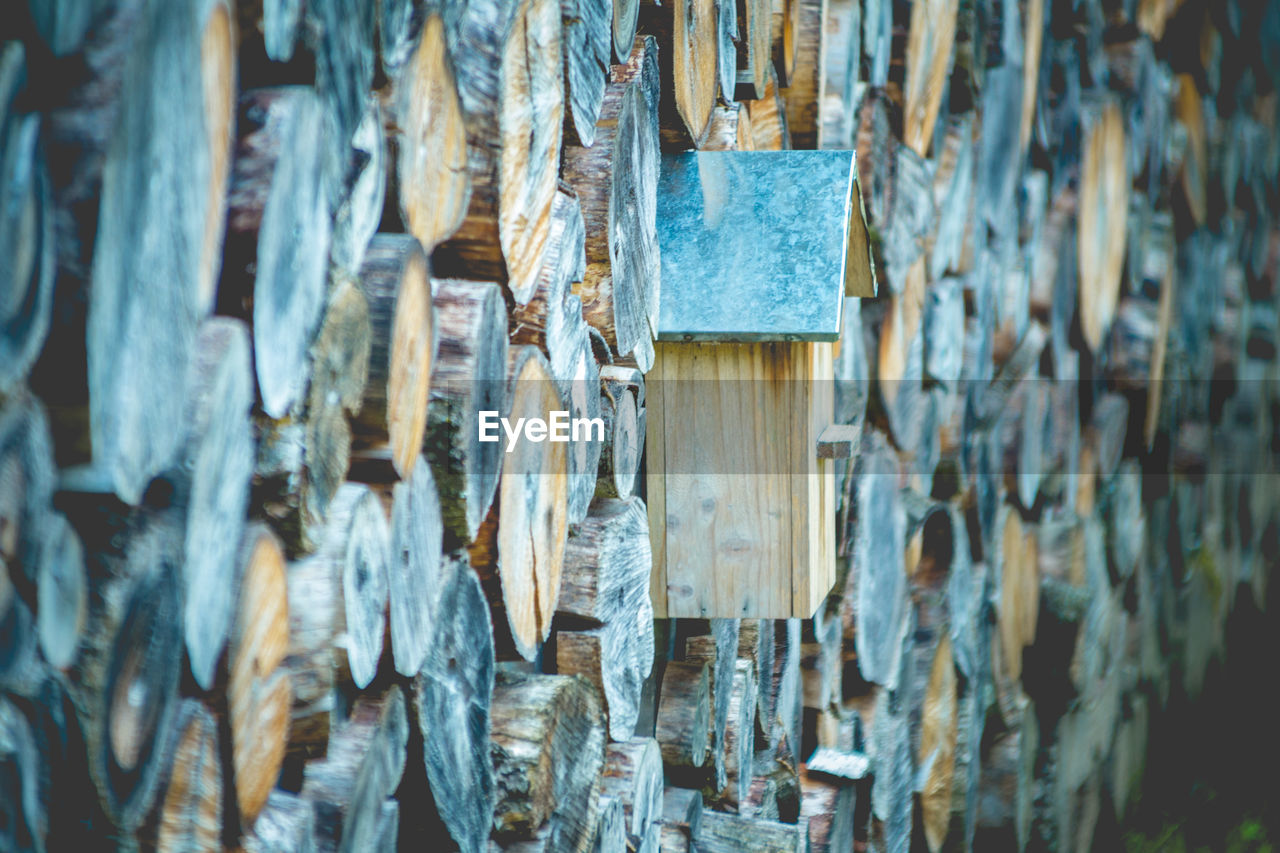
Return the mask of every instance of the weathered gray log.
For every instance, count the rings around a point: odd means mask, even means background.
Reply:
[[[445,47],[445,23],[439,14],[427,13],[413,41],[405,45],[405,60],[390,62],[390,95],[384,100],[387,116],[394,126],[393,151],[388,163],[395,168],[394,179],[389,182],[388,207],[398,212],[407,230],[429,251],[458,230],[464,220],[471,197],[471,180],[467,165],[467,138],[452,65]],[[384,43],[384,63],[388,57]]]
[[[855,811],[856,789],[852,784],[833,784],[806,773],[801,779],[802,801],[800,815],[807,820],[810,853],[851,853],[855,848]]]
[[[315,833],[315,812],[310,803],[298,796],[276,788],[271,793],[251,832],[242,839],[243,853],[316,853]]]
[[[652,668],[654,653],[652,608],[649,599],[648,579],[651,562],[648,521],[643,502],[635,498],[625,501],[601,500],[569,539],[566,546],[557,613],[594,629],[598,650],[599,682],[602,686],[611,739],[626,740],[635,729],[641,689]],[[570,672],[587,675],[580,666],[572,666]]]
[[[289,673],[293,693],[288,750],[290,757],[311,758],[324,755],[337,704],[338,659],[346,654],[344,649],[335,648],[345,617],[339,567],[325,555],[314,555],[289,566],[287,576],[289,627],[288,643],[281,667]]]
[[[236,609],[227,650],[225,692],[227,728],[230,738],[230,775],[227,801],[224,807],[229,827],[252,827],[276,783],[289,741],[293,691],[288,669],[280,666],[288,650],[290,616],[285,558],[280,543],[263,524],[253,524],[245,530],[236,560],[237,594]]]
[[[594,142],[596,121],[599,117],[612,50],[612,29],[613,3],[609,0],[561,0],[565,87],[573,133],[568,139],[589,147]],[[571,126],[566,121],[566,131]]]
[[[259,396],[268,417],[283,418],[302,397],[309,361],[306,354],[320,322],[325,303],[326,265],[330,247],[331,217],[324,185],[323,112],[319,99],[310,88],[292,87],[247,92],[240,98],[240,132],[230,189],[226,257],[219,295],[219,312],[251,317]]]
[[[865,447],[858,463],[857,522],[852,571],[856,593],[853,617],[858,666],[863,678],[892,690],[896,689],[903,638],[906,624],[907,595],[905,556],[906,521],[898,491],[898,462],[880,433],[872,433],[869,447]]]
[[[539,347],[550,357],[554,349],[553,342],[572,330],[572,318],[566,310],[565,301],[574,282],[581,281],[586,267],[585,244],[585,228],[580,203],[576,195],[564,187],[557,191],[551,210],[551,223],[547,249],[534,291],[527,302],[515,306],[511,322],[511,342],[520,345],[532,344]]]
[[[249,335],[241,323],[230,319],[213,318],[201,328],[188,381],[188,404],[182,464],[175,476],[185,517],[184,587],[185,591],[184,637],[193,677],[204,690],[212,686],[216,665],[226,642],[234,608],[234,593],[238,585],[236,557],[248,504],[254,452],[249,417],[254,398]]]
[[[506,374],[508,341],[507,322],[500,289],[492,284],[454,280],[433,281],[434,301],[440,340],[433,378],[424,451],[432,467],[441,499],[441,507],[448,549],[473,541],[494,497],[503,456],[501,442],[483,443],[478,441],[479,411],[495,411],[504,416],[507,412]]]
[[[49,829],[48,816],[45,803],[41,802],[39,754],[29,722],[19,709],[6,698],[0,697],[0,765],[5,771],[0,784],[0,824],[0,842],[8,849],[44,849]]]
[[[736,87],[737,69],[737,50],[736,41],[740,38],[737,0],[717,0],[716,5],[716,57],[717,97],[726,100],[731,98]]]
[[[712,619],[710,623],[711,634],[690,636],[685,642],[685,660],[709,663],[712,708],[710,749],[712,761],[709,777],[704,779],[695,774],[693,782],[701,786],[705,781],[711,795],[720,792],[728,785],[726,763],[728,755],[725,746],[726,730],[729,722],[733,677],[736,659],[740,619]]]
[[[52,667],[65,669],[73,665],[77,657],[88,618],[89,589],[82,543],[73,528],[61,514],[52,513],[45,526],[46,531],[36,583],[37,602],[36,611],[36,628],[42,656]]]
[[[600,497],[628,498],[635,489],[644,440],[640,427],[640,411],[636,390],[643,394],[643,378],[638,370],[611,366],[602,370],[600,412],[605,428],[604,442],[600,454],[600,474],[597,479],[596,493]]]
[[[640,4],[639,0],[613,0],[611,29],[612,37],[612,55],[615,60],[621,62],[625,61],[632,47],[636,34],[639,17]]]
[[[85,739],[89,769],[105,812],[118,827],[132,833],[153,805],[166,759],[163,749],[173,726],[181,667],[181,578],[182,529],[180,520],[169,514],[136,519],[118,540],[122,550],[94,551],[90,566],[91,588],[90,619],[79,664],[72,672],[72,695]]]
[[[641,36],[624,64],[612,68],[601,108],[596,144],[589,148],[569,144],[565,150],[564,179],[578,194],[585,226],[586,271],[575,291],[582,300],[582,314],[589,324],[601,332],[617,356],[633,355],[643,371],[652,364],[651,327],[656,326],[659,260],[656,232],[656,198],[659,158],[656,104],[659,81],[655,39]]]
[[[708,748],[713,737],[709,665],[705,662],[670,661],[665,665],[659,702],[656,715],[656,737],[660,746],[664,763],[673,768],[701,768],[706,761]]]
[[[453,64],[467,139],[467,164],[472,184],[471,202],[461,227],[433,258],[445,275],[461,274],[504,282],[517,303],[529,299],[546,249],[551,209],[556,190],[564,109],[561,3],[556,0],[523,0],[515,4],[490,1],[445,7],[445,42]]]
[[[432,308],[429,264],[418,241],[410,235],[376,235],[369,244],[358,280],[368,303],[372,340],[369,361],[369,377],[358,416],[353,423],[356,446],[362,450],[361,456],[373,454],[387,456],[397,477],[408,478],[418,457],[426,428],[431,375],[439,340]]]
[[[432,628],[433,641],[427,658],[413,685],[412,705],[422,737],[427,776],[436,807],[452,838],[464,853],[484,850],[492,827],[495,793],[494,766],[489,746],[491,701],[494,687],[494,650],[487,603],[478,579],[463,560],[447,557],[441,574],[438,616]]]
[[[689,837],[696,837],[700,830],[702,816],[704,811],[702,794],[697,790],[669,786],[664,789],[662,818],[663,824],[680,828]]]
[[[0,49],[0,136],[0,210],[4,210],[4,228],[0,230],[0,291],[6,294],[0,314],[0,391],[6,395],[25,378],[40,352],[49,329],[56,264],[53,227],[54,214],[49,175],[37,143],[41,120],[35,115],[23,116],[12,110],[12,101],[25,80],[25,54],[21,42],[10,42]]]
[[[495,840],[530,839],[545,822],[551,849],[581,853],[588,851],[595,837],[599,814],[600,775],[604,756],[605,733],[599,700],[589,683],[572,677],[503,674],[495,685],[491,713],[493,731],[492,744],[498,795],[493,827]]]
[[[591,853],[625,853],[628,849],[628,838],[626,828],[626,820],[621,803],[614,797],[602,796],[600,802],[600,816],[595,843]]]
[[[362,268],[365,252],[378,227],[383,212],[387,178],[387,146],[383,131],[383,121],[378,99],[367,95],[359,122],[346,148],[338,150],[343,157],[328,177],[330,206],[334,213],[331,244],[331,261],[343,276],[356,277]]]
[[[396,484],[393,490],[391,517],[390,560],[388,570],[389,619],[391,646],[396,672],[411,677],[418,674],[430,653],[437,622],[447,615],[440,607],[444,592],[441,559],[443,535],[439,499],[430,465],[419,455],[409,479]]]
[[[34,397],[24,393],[0,404],[0,528],[4,531],[0,538],[0,588],[0,620],[6,617],[10,602],[22,603],[17,597],[19,592],[30,592],[44,559],[50,530],[50,506],[54,491],[56,472],[48,420],[44,409]],[[25,630],[13,632],[15,651],[23,640],[32,639],[28,625]],[[8,668],[0,663],[0,674]]]
[[[373,82],[376,62],[374,49],[376,8],[374,3],[361,0],[308,0],[303,11],[305,26],[302,33],[315,60],[315,86],[325,113],[325,132],[321,140],[329,174],[334,175],[344,170],[353,138],[364,114]]]
[[[806,849],[806,829],[804,824],[787,824],[722,813],[706,809],[703,814],[699,831],[693,839],[696,849],[705,853],[730,853],[749,849],[761,853],[797,853]]]
[[[345,725],[331,737],[326,757],[307,764],[301,796],[310,802],[315,811],[315,831],[317,850],[342,852],[376,849],[373,845],[383,831],[383,804],[396,790],[404,770],[409,729],[405,700],[399,686],[392,686],[383,696],[358,698]]]
[[[658,742],[651,738],[637,738],[610,744],[606,747],[601,789],[603,795],[616,798],[623,805],[627,834],[643,839],[648,833],[650,826],[663,818],[663,764]]]

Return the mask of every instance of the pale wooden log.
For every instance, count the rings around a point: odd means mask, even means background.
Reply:
[[[254,453],[249,417],[253,401],[253,384],[249,335],[241,323],[229,319],[213,318],[202,325],[189,377],[185,440],[181,466],[175,477],[185,516],[184,610],[184,637],[193,677],[202,688],[209,689],[231,625],[237,579],[236,553],[247,508]]]
[[[700,150],[753,150],[750,113],[745,103],[734,102],[726,106],[718,106],[713,110],[707,137]]]
[[[1090,125],[1084,146],[1081,168],[1080,208],[1077,244],[1080,324],[1085,343],[1092,352],[1098,351],[1112,322],[1118,298],[1124,257],[1128,208],[1129,175],[1125,156],[1126,134],[1123,117],[1117,104],[1107,104]]]
[[[604,95],[606,74],[609,70],[612,47],[613,0],[561,0],[565,86],[573,135],[580,144],[588,146],[594,144],[596,125]],[[571,124],[566,121],[566,132]]]
[[[494,650],[487,603],[477,577],[462,560],[448,557],[442,570],[439,616],[433,627],[434,640],[423,668],[414,681],[410,699],[422,738],[424,762],[435,805],[451,836],[463,851],[483,851],[492,826],[495,795],[494,767],[489,745],[491,701],[494,687]]]
[[[178,705],[169,742],[163,748],[167,763],[155,811],[139,834],[140,849],[168,853],[220,849],[223,813],[222,768],[220,761],[217,723],[213,715],[199,702],[187,698]]]
[[[658,109],[663,147],[674,150],[699,146],[705,138],[712,110],[716,103],[719,80],[718,4],[713,0],[697,0],[692,4],[665,6],[641,4],[640,25],[644,32],[654,34],[657,40],[657,57],[661,71],[661,100]]]
[[[0,209],[6,210],[6,226],[0,233],[0,291],[6,295],[0,313],[0,391],[8,396],[25,377],[39,354],[49,330],[56,266],[53,225],[54,213],[49,176],[37,142],[41,123],[37,115],[21,116],[11,109],[12,101],[26,80],[25,53],[22,43],[14,41],[0,49],[0,125]]]
[[[280,669],[289,648],[290,613],[285,558],[280,543],[266,526],[255,524],[246,530],[238,548],[238,599],[227,652],[225,693],[230,736],[231,780],[235,802],[227,802],[228,815],[234,815],[233,826],[252,827],[276,782],[288,745],[293,696],[288,668]]]
[[[525,304],[515,306],[511,322],[511,342],[518,345],[532,344],[539,347],[550,357],[551,351],[558,348],[552,344],[567,333],[572,334],[572,318],[566,308],[565,302],[573,282],[581,280],[586,267],[585,248],[585,227],[580,203],[576,195],[562,187],[556,194],[552,207],[548,246],[533,294]]]
[[[473,541],[493,500],[502,461],[502,444],[478,442],[478,412],[486,410],[507,414],[506,375],[508,356],[507,323],[500,289],[494,284],[453,280],[433,281],[434,307],[441,340],[434,369],[424,452],[431,464],[439,492],[448,548]]]
[[[738,14],[738,5],[736,0],[716,0],[716,52],[717,100],[726,100],[731,98],[736,88],[737,68],[737,42],[740,37]]]
[[[346,722],[331,738],[326,757],[307,764],[301,795],[315,810],[315,834],[318,851],[358,851],[371,849],[383,831],[383,804],[395,791],[404,772],[409,725],[404,697],[399,686],[394,686],[379,697],[362,697],[356,701]]]
[[[314,833],[316,817],[310,802],[280,789],[272,791],[251,833],[243,838],[241,850],[245,853],[315,853],[317,848]]]
[[[325,303],[326,268],[331,232],[331,217],[323,184],[324,154],[320,146],[324,118],[320,101],[310,88],[290,87],[253,91],[241,96],[239,107],[240,136],[231,177],[226,255],[218,298],[220,312],[251,317],[259,396],[268,417],[283,418],[303,396],[308,365],[307,350],[320,323]]]
[[[389,622],[391,646],[396,672],[409,677],[416,676],[430,654],[435,627],[446,615],[440,606],[443,594],[441,559],[443,535],[439,498],[430,466],[423,457],[418,456],[409,480],[395,484],[392,495],[390,553],[388,572]]]
[[[287,585],[289,622],[289,643],[280,667],[289,673],[293,694],[288,750],[290,757],[311,758],[324,755],[336,707],[337,661],[346,651],[335,647],[345,621],[338,567],[327,556],[315,555],[288,566]]]
[[[565,148],[564,179],[578,194],[585,226],[586,269],[574,292],[581,298],[583,318],[601,332],[617,356],[633,355],[643,370],[652,365],[652,327],[656,326],[659,261],[656,231],[656,198],[659,158],[656,104],[659,81],[655,39],[641,36],[624,64],[612,67],[600,112],[596,143],[590,148],[572,145]]]
[[[128,833],[136,830],[153,805],[166,759],[163,745],[169,742],[178,701],[177,692],[181,669],[181,609],[180,568],[182,540],[181,522],[170,514],[137,519],[129,530],[115,540],[121,550],[99,551],[92,546],[90,617],[80,661],[72,673],[71,692],[85,740],[89,770],[105,812],[117,826]]]
[[[394,124],[393,151],[388,161],[395,166],[395,180],[390,182],[388,202],[393,202],[407,229],[428,252],[455,233],[462,224],[470,202],[471,191],[466,130],[452,65],[446,50],[444,21],[439,14],[428,13],[413,41],[406,45],[406,60],[389,70],[390,90],[384,101],[389,120]]]
[[[657,740],[637,737],[629,740],[608,744],[606,748],[601,785],[602,795],[615,798],[622,804],[628,834],[644,839],[652,825],[661,820],[663,813],[663,778],[661,753]]]
[[[903,139],[906,145],[922,157],[927,156],[933,137],[933,131],[945,91],[955,36],[958,4],[955,0],[939,0],[939,2],[913,5],[909,25],[905,61],[905,103],[903,109]]]
[[[694,847],[703,853],[729,853],[748,849],[762,853],[798,853],[806,849],[806,831],[803,825],[787,824],[755,819],[708,810],[704,810],[699,833],[693,839]]]
[[[644,437],[640,432],[638,407],[635,394],[623,384],[607,378],[602,381],[601,409],[600,413],[605,425],[605,439],[600,455],[600,473],[596,482],[596,495],[602,498],[628,498],[635,490]]]
[[[396,475],[403,479],[410,475],[422,446],[426,428],[432,370],[439,341],[432,303],[429,263],[418,241],[410,235],[377,235],[369,244],[359,278],[369,309],[372,343],[369,356],[369,375],[359,413],[353,424],[359,448],[385,446]]]
[[[705,763],[711,735],[710,667],[704,662],[671,661],[665,665],[656,719],[656,737],[660,746],[664,763],[670,768],[701,768]]]
[[[786,106],[779,83],[779,78],[775,70],[769,68],[765,89],[760,98],[746,102],[750,125],[752,150],[784,150],[792,147],[788,124]]]
[[[827,6],[825,0],[791,0],[794,10],[793,38],[795,62],[793,74],[788,75],[784,96],[786,104],[787,126],[792,146],[798,149],[821,148],[821,122],[819,112],[822,99],[824,34]]]
[[[493,826],[495,840],[529,839],[545,822],[552,849],[585,853],[593,842],[599,817],[600,772],[603,764],[605,736],[600,706],[594,690],[583,680],[561,676],[501,676],[494,690],[491,713],[493,730],[492,743],[497,785],[497,803]]]
[[[1006,677],[1015,681],[1021,677],[1023,648],[1034,641],[1038,615],[1040,582],[1037,568],[1035,531],[1026,529],[1017,510],[1007,505],[1001,508],[996,524],[996,534],[993,544],[993,571],[998,597],[997,605],[1000,642]]]
[[[467,141],[467,165],[472,184],[471,202],[461,227],[434,257],[441,270],[504,282],[516,302],[524,302],[532,292],[546,248],[560,156],[564,105],[561,7],[557,0],[523,0],[515,4],[490,1],[449,8],[445,21],[446,46],[454,68]]]
[[[88,619],[89,589],[82,543],[73,528],[61,514],[52,513],[45,525],[46,537],[42,547],[39,569],[36,579],[36,630],[42,656],[52,667],[65,669],[73,665],[78,655]]]

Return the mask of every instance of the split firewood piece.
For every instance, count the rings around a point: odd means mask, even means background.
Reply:
[[[997,517],[993,569],[998,595],[998,616],[1000,644],[1006,677],[1015,682],[1021,677],[1023,648],[1034,642],[1039,610],[1040,581],[1036,554],[1037,540],[1034,529],[1026,530],[1017,510],[1005,504]]]
[[[147,824],[138,834],[142,849],[165,853],[185,851],[221,849],[223,824],[223,769],[220,759],[217,720],[201,702],[186,698],[178,705],[169,741],[161,747],[166,763],[158,803]]]
[[[565,149],[564,178],[578,195],[585,226],[586,271],[574,291],[581,299],[583,318],[601,333],[618,356],[633,355],[644,370],[652,364],[652,331],[656,326],[659,286],[659,258],[656,231],[656,199],[659,159],[656,105],[659,80],[655,39],[641,36],[625,63],[612,68],[600,113],[596,143],[590,148],[571,145]]]
[[[994,737],[982,758],[982,772],[977,788],[977,803],[976,828],[979,834],[977,841],[980,845],[983,839],[1012,831],[1014,844],[1022,849],[1030,839],[1037,783],[1034,765],[1040,737],[1033,714],[1023,714],[1023,724]],[[1061,742],[1061,729],[1070,729],[1062,725],[1059,734],[1058,750],[1078,751],[1078,746]],[[1056,787],[1057,779],[1048,782],[1050,788]],[[1088,849],[1088,844],[1081,847],[1072,846],[1068,849]]]
[[[501,291],[495,284],[455,280],[436,280],[434,284],[434,307],[440,339],[432,383],[424,452],[431,465],[440,496],[447,549],[473,542],[493,500],[504,455],[502,442],[479,442],[479,412],[486,411],[507,415],[506,377],[508,356],[508,326]]]
[[[0,49],[0,117],[0,171],[0,210],[5,210],[8,226],[0,232],[0,290],[8,295],[0,312],[0,388],[0,394],[9,395],[24,379],[37,359],[49,331],[56,265],[53,225],[54,213],[50,180],[38,142],[40,119],[34,115],[23,116],[12,111],[11,103],[25,79],[25,50],[20,42],[10,42]]]
[[[1125,153],[1126,137],[1125,120],[1118,105],[1109,102],[1087,130],[1082,152],[1077,249],[1079,277],[1079,300],[1080,324],[1085,342],[1092,352],[1098,352],[1113,319],[1118,299],[1125,252],[1130,181]]]
[[[741,620],[739,630],[738,657],[752,662],[757,679],[757,706],[755,718],[755,735],[757,747],[777,744],[777,736],[774,730],[777,694],[774,672],[776,647],[775,642],[775,621],[767,619],[754,620]]]
[[[405,700],[399,686],[393,686],[381,696],[363,696],[356,701],[346,722],[332,735],[326,757],[307,764],[301,796],[314,807],[316,818],[315,833],[318,851],[341,853],[378,849],[376,843],[384,831],[384,802],[395,793],[405,768],[409,727]]]
[[[391,537],[386,516],[377,495],[364,485],[349,483],[343,485],[335,497],[325,535],[318,557],[330,567],[331,583],[340,584],[340,591],[335,589],[335,600],[343,604],[338,633],[345,635],[345,653],[337,656],[340,671],[345,670],[356,687],[363,689],[372,681],[382,654],[388,601],[391,552]]]
[[[640,0],[613,0],[612,27],[612,44],[613,58],[620,62],[624,61],[631,50],[634,41],[639,20]]]
[[[315,837],[316,814],[310,802],[278,788],[271,792],[263,809],[251,833],[241,839],[241,853],[314,853],[317,849]]]
[[[51,513],[46,524],[46,536],[41,552],[39,570],[36,580],[36,630],[42,656],[53,668],[66,669],[74,664],[79,652],[88,620],[89,584],[81,540],[63,515]],[[0,599],[0,612],[4,612],[4,603]]]
[[[552,207],[548,246],[533,294],[526,303],[515,306],[512,314],[510,339],[513,344],[538,346],[550,357],[558,346],[557,342],[568,333],[573,333],[571,318],[564,304],[573,283],[581,280],[586,268],[585,243],[585,226],[579,200],[575,194],[563,188],[557,191]]]
[[[336,274],[346,278],[357,277],[364,261],[364,255],[379,226],[384,210],[387,180],[387,146],[381,108],[376,97],[370,94],[365,100],[361,118],[348,145],[339,151],[341,158],[336,167],[331,167],[327,182],[334,219],[331,238],[331,260]]]
[[[814,149],[820,147],[821,122],[819,113],[822,96],[823,54],[825,7],[823,0],[790,0],[793,7],[794,22],[793,27],[795,63],[793,73],[789,74],[783,93],[789,134],[793,147],[799,149]]]
[[[492,705],[492,745],[498,796],[493,825],[495,839],[502,841],[532,838],[542,825],[551,838],[550,849],[572,853],[586,853],[596,835],[605,740],[604,722],[596,692],[585,680],[563,676],[503,674],[495,686]]]
[[[338,660],[347,653],[344,649],[336,648],[345,618],[340,568],[326,555],[314,555],[289,566],[286,577],[289,621],[289,642],[281,667],[289,672],[293,695],[288,748],[289,755],[311,758],[325,755],[335,708]]]
[[[636,498],[623,501],[601,500],[569,539],[565,551],[557,613],[581,624],[587,631],[562,633],[570,638],[556,650],[561,673],[582,674],[602,686],[610,733],[614,740],[626,740],[635,729],[642,687],[652,668],[654,656],[653,619],[648,587],[651,559],[647,514],[643,502]]]
[[[240,136],[231,179],[225,264],[218,299],[220,312],[251,319],[259,394],[264,412],[272,418],[283,418],[302,398],[309,365],[308,351],[325,309],[326,274],[332,223],[324,185],[323,110],[314,90],[303,86],[250,91],[241,96],[239,107]]]
[[[627,832],[631,837],[645,838],[651,825],[661,820],[663,812],[663,765],[658,742],[652,738],[637,738],[610,744],[606,747],[601,789],[604,796],[614,797],[622,804]]]
[[[807,822],[809,844],[811,853],[846,853],[855,849],[855,806],[856,788],[850,784],[838,784],[811,773],[803,773],[800,780],[802,801],[800,814]]]
[[[750,113],[746,103],[735,102],[725,106],[718,106],[713,110],[707,137],[700,150],[754,150]]]
[[[392,491],[390,554],[388,569],[388,584],[390,639],[396,672],[409,677],[417,675],[430,654],[437,623],[447,615],[440,607],[444,590],[442,584],[442,549],[443,533],[439,497],[429,464],[420,455],[408,480],[397,483]]]
[[[427,422],[431,377],[438,344],[428,261],[417,239],[409,235],[376,235],[368,247],[359,280],[368,305],[372,339],[369,361],[369,376],[359,414],[353,424],[358,446],[365,448],[384,447],[397,477],[408,478],[421,450]]]
[[[743,100],[763,98],[768,82],[770,68],[772,64],[772,21],[773,13],[771,0],[745,0],[739,9],[737,17],[738,31],[733,41],[737,41],[735,86],[722,92],[726,101],[735,98]]]
[[[921,718],[916,759],[917,766],[928,769],[923,779],[918,780],[921,814],[926,842],[931,853],[941,850],[947,837],[951,818],[953,792],[955,785],[955,759],[958,735],[957,697],[957,678],[949,640],[945,633],[935,645],[933,659],[926,671],[928,680],[921,699]]]
[[[746,801],[751,784],[754,755],[754,744],[757,682],[753,662],[746,660],[736,660],[729,707],[729,716],[724,738],[725,764],[727,782],[716,797],[717,801],[732,808],[738,807]]]
[[[50,531],[51,504],[57,477],[52,439],[45,409],[35,397],[21,393],[0,403],[0,580],[0,613],[18,591],[28,592],[37,579]],[[24,639],[22,634],[13,634],[15,640]]]
[[[700,831],[704,805],[702,794],[699,790],[667,786],[663,792],[661,820],[665,827],[677,828],[690,839],[697,836]]]
[[[933,137],[934,126],[946,91],[956,32],[957,0],[936,0],[930,3],[922,3],[912,6],[905,57],[905,104],[903,110],[903,142],[922,157],[927,156]]]
[[[698,147],[705,138],[712,110],[716,105],[719,83],[718,3],[714,0],[697,0],[688,4],[641,6],[641,29],[656,36],[661,75],[661,99],[659,111],[663,148],[678,150]]]
[[[446,274],[464,274],[504,283],[518,304],[531,296],[547,245],[552,204],[556,192],[564,108],[561,4],[556,0],[522,0],[516,3],[488,0],[468,5],[445,23],[446,46],[452,61],[467,140],[467,163],[473,189],[463,225],[433,257]]]
[[[30,722],[14,703],[4,696],[0,696],[0,765],[5,768],[4,798],[0,800],[0,843],[13,850],[23,849],[24,845],[30,849],[45,850],[50,827],[46,803],[41,801],[41,757]]]
[[[687,637],[685,644],[685,660],[709,664],[712,708],[712,737],[710,747],[712,762],[706,780],[695,775],[695,784],[701,786],[704,782],[712,795],[727,787],[726,751],[725,746],[726,732],[729,721],[732,690],[740,623],[740,619],[713,619],[708,621],[711,633]]]
[[[231,742],[231,769],[235,802],[226,804],[241,828],[252,827],[275,785],[288,745],[294,696],[288,668],[280,668],[289,649],[290,616],[285,557],[279,542],[266,526],[257,523],[246,530],[238,549],[239,596],[227,654],[226,700]]]
[[[79,664],[72,671],[72,695],[85,739],[88,767],[106,814],[122,831],[134,832],[152,806],[168,756],[163,751],[170,738],[177,706],[182,657],[181,598],[182,526],[171,513],[136,519],[127,533],[112,539],[121,549],[94,550],[90,568],[91,585],[90,616]]]
[[[600,800],[600,813],[593,853],[627,853],[629,841],[626,826],[626,820],[621,803],[614,797],[602,796]]]
[[[750,150],[784,150],[792,147],[788,124],[786,105],[775,69],[771,68],[767,70],[767,79],[764,92],[756,99],[745,102],[749,120],[751,140]]]
[[[568,529],[567,516],[567,442],[531,440],[526,434],[514,439],[497,436],[510,443],[504,457],[497,504],[470,550],[471,562],[492,591],[495,609],[500,610],[516,653],[527,660],[533,660],[541,643],[548,637],[560,587]],[[545,359],[537,349],[527,346],[511,351],[509,374],[510,421],[514,423],[534,418],[550,423],[551,412],[560,410],[561,400]]]
[[[896,690],[904,635],[908,621],[906,559],[906,517],[899,495],[899,465],[892,449],[879,433],[873,433],[869,448],[865,446],[858,462],[856,539],[850,572],[856,591],[851,604],[859,671],[864,679],[892,690]]]
[[[253,401],[252,359],[248,332],[239,321],[215,317],[202,325],[188,382],[187,435],[180,468],[177,473],[178,500],[185,514],[184,634],[193,677],[204,690],[210,688],[230,629],[235,605],[234,594],[238,586],[236,556],[249,499],[249,485],[255,461],[249,416]]]
[[[561,0],[565,86],[573,134],[568,138],[588,147],[593,144],[612,52],[612,32],[613,0]],[[566,131],[571,127],[566,121]]]
[[[411,704],[422,738],[426,771],[436,808],[451,836],[463,851],[484,851],[492,827],[495,796],[494,766],[490,750],[490,709],[494,685],[494,649],[487,602],[478,579],[462,559],[447,558],[441,572],[439,616],[434,625],[430,652],[412,687]]]
[[[467,135],[453,69],[446,49],[445,26],[441,15],[428,12],[413,43],[406,48],[407,59],[389,70],[390,86],[383,99],[389,121],[394,126],[392,155],[387,159],[395,171],[387,201],[394,202],[407,230],[428,252],[455,233],[464,221],[471,197],[471,180],[468,168]]]
[[[710,683],[710,666],[705,662],[670,661],[666,664],[663,675],[662,686],[656,717],[656,737],[659,743],[664,763],[669,768],[701,768],[706,761],[707,753],[713,733],[711,729],[712,717]]]
[[[743,850],[751,850],[760,853],[799,853],[806,849],[806,826],[802,824],[787,824],[724,813],[707,809],[703,814],[699,833],[693,838],[693,844],[700,853],[736,853]]]

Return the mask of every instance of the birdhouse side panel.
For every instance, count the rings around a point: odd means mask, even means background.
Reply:
[[[808,618],[818,609],[835,583],[835,525],[836,503],[832,460],[817,458],[818,437],[834,420],[834,397],[833,343],[791,343],[794,348],[792,381],[791,424],[789,430],[793,531],[792,575],[793,581],[792,615]]]

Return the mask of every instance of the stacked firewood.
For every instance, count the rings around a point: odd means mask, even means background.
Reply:
[[[1263,598],[1280,539],[1272,462],[1277,344],[1277,14],[1252,3],[885,0],[442,0],[19,0],[0,22],[0,849],[698,851],[1088,849],[1103,808],[1122,818],[1142,770],[1147,723],[1174,690],[1199,691],[1237,596]],[[660,280],[655,198],[663,151],[855,147],[881,295],[846,303],[834,387],[839,419],[860,428],[860,450],[838,471],[840,580],[813,619],[656,620],[649,596],[652,557],[640,464]],[[478,411],[518,419],[560,410],[605,424],[602,441],[480,442]]]

